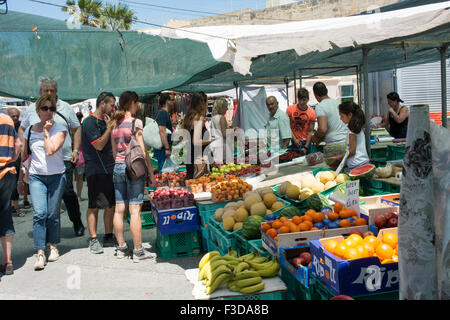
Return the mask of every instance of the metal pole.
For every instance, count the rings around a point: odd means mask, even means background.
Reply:
[[[236,81],[232,83],[234,84],[236,90],[236,94],[237,108],[239,105],[239,99],[238,86],[238,82]]]
[[[442,112],[442,126],[446,128],[447,128],[447,94],[446,73],[446,58],[447,46],[444,46],[440,48],[441,60],[441,90]]]
[[[286,89],[287,103],[287,108],[289,105],[289,95],[288,91],[289,87],[289,81],[287,76],[286,78],[285,76],[284,81],[286,85]]]
[[[299,88],[302,88],[303,84],[302,83],[302,72],[303,71],[299,70]]]
[[[295,104],[299,103],[298,102],[297,100],[297,96],[296,81],[296,73],[294,69],[293,73],[294,81],[294,88]]]
[[[364,109],[366,121],[365,124],[365,131],[366,145],[366,149],[370,160],[371,155],[370,132],[370,124],[369,126],[370,118],[369,98],[368,67],[368,57],[369,51],[370,49],[366,47],[363,47],[363,70],[364,104]]]
[[[360,88],[360,68],[357,66],[355,66],[356,72],[357,88],[357,92],[358,104],[361,105],[361,101]]]

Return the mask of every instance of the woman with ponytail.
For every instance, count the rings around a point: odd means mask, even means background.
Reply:
[[[348,126],[347,143],[347,147],[349,153],[346,164],[349,169],[352,169],[368,163],[369,159],[366,148],[364,131],[362,130],[365,124],[365,116],[360,106],[353,102],[348,101],[340,104],[339,107],[339,111],[340,119]]]

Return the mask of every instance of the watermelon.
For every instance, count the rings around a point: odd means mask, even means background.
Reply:
[[[350,179],[354,180],[361,179],[366,179],[370,178],[374,174],[376,170],[376,166],[371,164],[368,164],[352,169],[349,174]]]
[[[261,237],[260,228],[262,223],[266,221],[263,217],[256,215],[252,215],[250,216],[244,220],[242,227],[242,233],[243,237],[247,239],[247,240],[258,239]]]
[[[330,206],[330,204],[328,200],[324,195],[320,194],[314,194],[309,197],[306,200],[307,207],[316,211],[321,211],[322,208],[328,206]]]
[[[298,208],[293,206],[289,206],[281,210],[280,215],[280,217],[285,217],[289,219],[290,219],[295,216],[301,216],[302,214],[301,210]]]

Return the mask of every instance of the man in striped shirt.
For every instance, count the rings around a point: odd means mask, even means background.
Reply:
[[[10,199],[15,183],[15,178],[16,170],[14,163],[20,152],[22,144],[15,130],[13,121],[8,114],[0,110],[0,238],[3,254],[2,263],[0,267],[0,273],[7,275],[13,274],[13,266],[11,257],[13,238],[15,231],[13,224],[12,215],[10,204]]]

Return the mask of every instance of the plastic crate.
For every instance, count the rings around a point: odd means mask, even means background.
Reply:
[[[239,230],[232,232],[227,231],[223,229],[222,224],[216,221],[213,216],[210,216],[208,224],[208,232],[211,240],[220,250],[218,251],[227,253],[229,248],[232,248],[233,250],[237,250],[236,239],[235,232],[236,234]]]
[[[314,286],[306,287],[295,278],[293,274],[291,274],[284,266],[280,266],[280,277],[285,283],[288,288],[288,300],[321,300],[320,295],[314,290]]]
[[[405,149],[405,145],[397,146],[388,145],[388,153],[387,160],[402,160],[404,159]]]
[[[209,203],[203,204],[200,202],[196,202],[196,204],[198,211],[200,219],[200,224],[204,226],[204,225],[208,223],[208,221],[209,217],[214,215],[215,211],[220,208],[224,208],[228,203],[233,202],[238,202],[236,201],[228,201],[230,202],[214,203]]]
[[[142,229],[151,229],[156,228],[156,224],[153,219],[152,215],[152,211],[144,211],[146,212],[141,212],[141,221]],[[129,224],[130,222],[130,216],[128,212],[125,214],[127,214],[126,219]]]
[[[251,249],[250,251],[257,250],[261,256],[266,257],[271,257],[272,255],[266,250],[262,247],[262,239],[257,239],[255,240],[250,240],[249,242]]]
[[[399,290],[390,291],[365,295],[355,296],[351,298],[358,300],[399,300]],[[315,294],[319,300],[328,300],[336,296],[327,288],[327,286],[315,277],[313,276],[315,283],[313,287]]]
[[[362,179],[364,180],[360,180],[361,186],[364,188],[383,189],[383,182],[371,179]]]
[[[375,149],[371,149],[371,160],[384,161],[388,160],[388,149],[386,148],[377,148]]]
[[[236,240],[236,252],[237,250],[239,256],[244,255],[251,252],[253,249],[249,240],[245,239],[242,235],[242,229],[238,229],[234,234],[234,236]]]
[[[288,292],[286,291],[276,291],[278,292],[273,292],[258,294],[241,295],[237,296],[227,297],[220,297],[212,300],[286,300],[288,296]]]
[[[209,249],[208,242],[209,236],[208,231],[206,227],[201,226],[200,228],[201,234],[201,241],[202,249],[204,252],[208,252],[212,250]]]
[[[200,233],[197,231],[188,232],[166,235],[162,235],[159,230],[157,230],[156,247],[160,254],[162,258],[166,260],[173,259],[181,257],[196,256],[201,254],[201,247],[200,243],[201,239]]]
[[[198,217],[198,211],[196,207],[192,206],[193,207],[188,207],[176,209],[160,210],[153,207],[153,218],[157,226],[159,231],[164,235],[180,233],[199,230]]]

